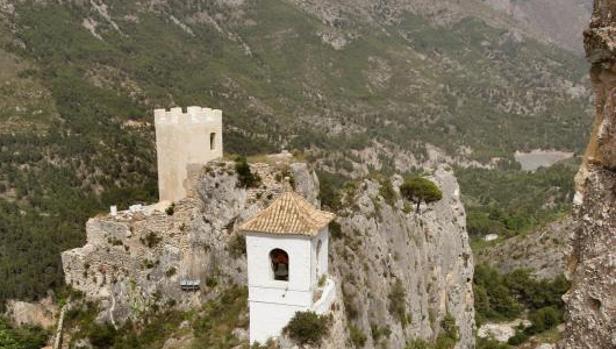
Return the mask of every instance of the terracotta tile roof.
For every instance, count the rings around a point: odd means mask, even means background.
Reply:
[[[287,192],[282,194],[272,202],[272,204],[241,225],[239,230],[275,234],[304,235],[313,236],[317,235],[319,231],[336,217],[333,213],[322,211],[316,208],[298,194],[291,192]]]

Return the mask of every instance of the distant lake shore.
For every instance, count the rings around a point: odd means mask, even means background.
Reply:
[[[515,151],[514,158],[521,164],[522,170],[529,171],[534,171],[541,167],[549,167],[560,161],[574,157],[574,152],[566,152],[555,150],[545,150],[537,149],[530,152],[525,152]]]

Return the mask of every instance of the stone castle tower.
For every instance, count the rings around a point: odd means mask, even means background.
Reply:
[[[159,201],[174,201],[184,198],[186,194],[187,166],[192,164],[203,165],[214,159],[223,157],[222,126],[222,111],[217,109],[204,108],[197,106],[189,106],[185,113],[179,107],[168,110],[162,109],[154,110],[156,138],[159,196]]]

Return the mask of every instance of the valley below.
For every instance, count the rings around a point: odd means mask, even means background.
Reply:
[[[296,342],[286,334],[276,343],[249,346],[246,243],[236,227],[285,191],[296,191],[319,208],[338,214],[330,230],[330,273],[338,281],[328,337],[306,348],[501,349],[554,349],[563,336],[566,306],[561,298],[571,285],[564,276],[578,222],[572,203],[579,188],[574,180],[591,130],[594,92],[580,42],[591,13],[591,1],[568,0],[556,5],[549,1],[412,0],[372,1],[235,0],[211,1],[22,1],[0,0],[0,276],[0,348],[52,348],[58,320],[63,313],[63,348],[295,348]],[[222,109],[224,157],[195,170],[196,183],[186,199],[159,203],[154,109],[196,105]],[[409,178],[427,178],[440,188],[442,199],[417,204],[400,189]],[[202,289],[185,293],[178,285],[185,279],[201,279]],[[243,164],[261,181],[244,183]],[[117,206],[118,216],[109,214],[110,206]]]

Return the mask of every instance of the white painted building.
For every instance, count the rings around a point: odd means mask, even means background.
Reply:
[[[187,166],[192,165],[204,165],[211,160],[223,157],[222,124],[222,111],[217,109],[204,108],[197,106],[189,106],[185,113],[179,108],[172,108],[168,111],[164,109],[154,109],[156,140],[159,196],[159,201],[176,201],[186,197],[188,183],[186,183],[188,175]]]
[[[250,343],[258,342],[263,344],[270,338],[278,337],[296,312],[309,310],[321,314],[328,312],[335,298],[335,282],[328,276],[328,223],[336,217],[332,213],[320,211],[296,193],[288,192],[281,195],[268,207],[240,226],[246,236],[250,318]]]

